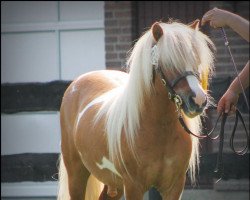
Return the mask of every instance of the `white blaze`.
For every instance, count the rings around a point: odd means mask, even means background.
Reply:
[[[197,96],[193,97],[195,103],[199,105],[199,106],[203,106],[202,105],[206,100],[206,96],[200,84],[199,83],[198,79],[194,76],[187,76],[186,78],[190,87],[195,94]]]

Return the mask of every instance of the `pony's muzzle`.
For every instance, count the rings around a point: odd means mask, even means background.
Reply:
[[[206,107],[207,103],[207,98],[205,95],[203,98],[198,104],[195,100],[196,97],[192,96],[189,96],[189,102],[192,109],[197,111],[198,112],[202,112],[205,107]]]
[[[191,118],[195,117],[203,112],[203,111],[207,104],[207,98],[205,98],[201,104],[197,104],[194,99],[194,95],[192,94],[188,97],[187,97],[182,106],[184,112],[187,116]]]

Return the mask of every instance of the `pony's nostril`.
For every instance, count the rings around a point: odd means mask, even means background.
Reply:
[[[192,95],[191,94],[188,98],[190,105],[195,105],[194,96]]]
[[[189,101],[191,105],[195,106],[200,108],[206,106],[207,102],[207,97],[204,95],[198,95],[200,96],[196,95],[190,95],[188,98]]]
[[[203,102],[201,104],[197,104],[195,100],[196,97],[194,95],[190,95],[188,98],[189,104],[194,110],[199,109],[197,110],[202,109],[207,105],[207,98],[205,98]]]

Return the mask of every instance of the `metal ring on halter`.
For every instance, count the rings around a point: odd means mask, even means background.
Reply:
[[[161,79],[164,86],[166,86],[166,81],[163,79]]]
[[[180,96],[179,95],[175,95],[174,100],[177,105],[180,106],[182,105],[182,100]]]
[[[169,91],[168,93],[168,98],[171,99],[172,99],[172,95]]]

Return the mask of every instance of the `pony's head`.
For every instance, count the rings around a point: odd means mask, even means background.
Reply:
[[[182,102],[181,107],[186,115],[189,117],[194,117],[198,115],[203,111],[209,100],[207,92],[208,80],[213,71],[213,64],[214,60],[213,53],[215,47],[212,41],[204,34],[199,29],[199,20],[197,20],[189,25],[176,22],[165,23],[161,22],[155,22],[152,26],[135,44],[127,61],[130,71],[130,84],[129,88],[133,94],[136,94],[136,100],[140,103],[143,98],[144,94],[150,94],[154,85],[154,81],[155,69],[159,69],[166,78],[165,82],[169,83],[173,91],[179,98]]]
[[[151,52],[152,65],[158,73],[168,91],[170,99],[174,101],[177,106],[182,109],[187,116],[192,118],[202,113],[208,102],[207,87],[208,81],[207,81],[213,65],[213,55],[210,48],[215,48],[210,39],[200,32],[198,28],[199,24],[199,20],[196,20],[195,22],[188,26],[178,23],[173,23],[169,24],[156,22],[151,26],[151,33],[153,37],[153,46]]]

